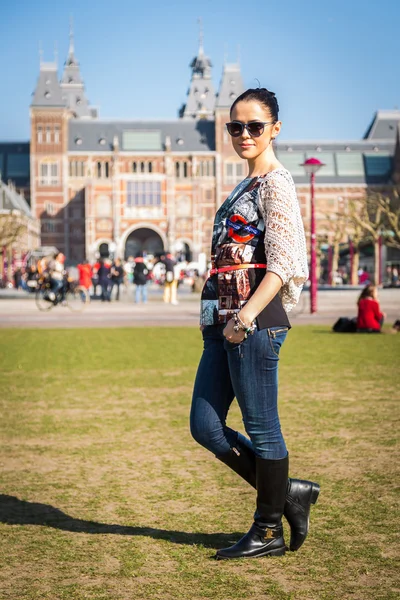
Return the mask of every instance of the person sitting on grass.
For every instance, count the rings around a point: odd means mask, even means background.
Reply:
[[[383,325],[384,319],[386,317],[385,313],[381,312],[377,292],[377,287],[369,283],[362,291],[358,300],[357,332],[368,333],[380,333]]]

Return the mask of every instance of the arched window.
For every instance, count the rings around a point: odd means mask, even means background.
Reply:
[[[140,172],[143,173],[145,172],[145,164],[146,163],[142,162],[140,164]]]
[[[183,163],[183,177],[186,178],[188,177],[188,165],[186,161],[184,162]]]
[[[176,178],[179,178],[180,176],[180,164],[181,163],[177,162],[175,164],[175,174]]]
[[[96,168],[97,170],[97,178],[101,178],[102,174],[102,167],[101,162],[97,162]]]
[[[151,173],[153,172],[153,167],[152,162],[149,162],[148,165],[148,172]]]
[[[109,162],[105,162],[105,177],[108,178],[109,178]]]
[[[138,163],[134,162],[132,164],[132,172],[135,173],[137,172],[137,164]]]

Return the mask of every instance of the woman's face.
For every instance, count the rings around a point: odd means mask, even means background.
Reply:
[[[274,124],[265,125],[264,131],[260,137],[252,137],[245,127],[240,137],[232,137],[232,144],[234,149],[239,156],[246,160],[254,160],[268,148],[272,139],[278,135],[281,127],[281,122],[279,121]],[[258,102],[254,101],[242,101],[236,104],[231,113],[231,121],[238,121],[245,124],[255,121],[268,122],[272,122],[273,118],[268,108]]]

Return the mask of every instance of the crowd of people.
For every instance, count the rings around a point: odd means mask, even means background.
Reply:
[[[188,261],[178,261],[169,251],[155,256],[147,256],[140,253],[136,257],[129,256],[125,262],[118,258],[112,260],[107,257],[100,258],[92,264],[85,260],[75,267],[65,268],[64,264],[65,258],[62,253],[58,253],[51,257],[45,257],[25,267],[17,268],[14,272],[14,284],[16,289],[22,289],[26,291],[35,291],[41,277],[46,276],[50,278],[52,293],[57,294],[65,277],[78,280],[80,286],[88,290],[92,298],[99,299],[103,302],[119,301],[123,292],[128,293],[133,288],[132,300],[137,303],[147,303],[148,297],[148,285],[151,281],[163,287],[163,302],[174,305],[178,304],[177,294],[178,286],[187,278],[191,282],[193,291],[200,291],[204,280],[196,269],[190,269]]]

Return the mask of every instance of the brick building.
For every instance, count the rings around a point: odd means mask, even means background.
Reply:
[[[166,121],[102,120],[87,99],[71,33],[68,55],[60,82],[55,63],[42,63],[30,110],[31,118],[30,170],[32,211],[41,221],[42,245],[59,247],[72,263],[109,252],[124,257],[142,250],[152,253],[166,249],[174,251],[183,250],[188,259],[198,259],[200,253],[208,254],[214,213],[231,190],[245,175],[245,164],[235,155],[225,128],[231,103],[244,90],[239,64],[225,64],[217,94],[213,86],[211,60],[205,55],[201,41],[198,53],[191,63],[191,80],[186,104],[179,110],[177,119]],[[326,165],[317,176],[317,226],[320,233],[328,232],[325,214],[335,212],[343,199],[363,195],[368,186],[390,186],[399,175],[400,161],[399,129],[400,111],[377,111],[363,139],[351,141],[284,141],[276,144],[278,158],[291,172],[295,180],[306,227],[309,221],[309,184],[300,165],[308,157],[317,155]]]

